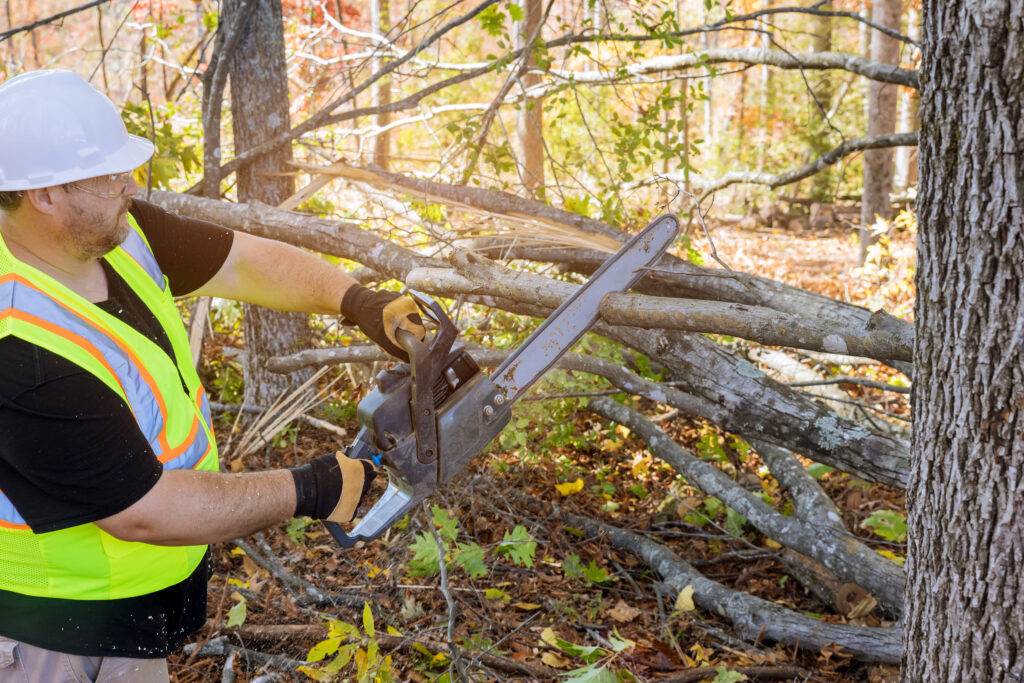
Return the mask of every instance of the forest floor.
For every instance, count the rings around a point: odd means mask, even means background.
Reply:
[[[741,641],[727,622],[668,594],[644,562],[564,523],[566,512],[649,533],[717,582],[834,622],[885,626],[887,616],[872,612],[851,617],[822,602],[786,574],[778,545],[742,528],[732,529],[725,514],[707,524],[691,515],[705,502],[702,494],[673,489],[674,472],[647,456],[645,446],[624,429],[601,426],[591,414],[581,410],[570,418],[591,443],[582,447],[535,443],[483,457],[430,501],[434,509],[417,511],[377,542],[342,551],[320,524],[293,520],[246,540],[244,550],[233,542],[214,545],[207,623],[170,662],[172,681],[309,681],[303,674],[287,674],[316,647],[327,656],[311,668],[322,668],[342,651],[352,655],[337,680],[455,681],[458,670],[473,680],[558,680],[591,660],[638,681],[706,681],[768,680],[884,683],[897,680],[898,667],[859,664],[834,647],[816,651]],[[899,233],[868,268],[856,269],[857,246],[846,229],[800,233],[718,227],[712,233],[719,256],[728,266],[906,317],[912,309],[913,233]],[[217,423],[223,456],[233,470],[294,466],[343,445],[339,435],[299,422],[273,443],[241,458],[232,451],[231,415]],[[903,511],[903,493],[833,471],[820,480],[842,511],[848,528],[878,550],[903,555],[902,544],[880,538],[860,524],[876,509]],[[699,420],[670,415],[660,424],[683,446],[696,452],[733,443]],[[450,547],[454,559],[443,584],[437,570],[437,538]],[[340,409],[325,417],[354,435],[356,428],[352,409]],[[846,368],[842,371],[886,380],[894,371],[874,365]],[[758,484],[759,460],[733,459]],[[886,399],[889,412],[908,416],[908,401]],[[221,345],[238,343],[217,337],[206,353],[217,354]],[[862,389],[860,397],[881,401],[880,395]],[[648,415],[667,409],[640,403]],[[588,681],[619,680],[592,673]],[[707,252],[703,237],[694,246]]]

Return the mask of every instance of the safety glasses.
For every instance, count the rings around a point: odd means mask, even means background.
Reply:
[[[119,198],[124,196],[133,173],[129,171],[124,173],[96,177],[63,184],[64,189],[73,188],[103,198]]]

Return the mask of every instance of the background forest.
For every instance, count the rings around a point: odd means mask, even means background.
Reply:
[[[897,681],[906,549],[915,264],[920,6],[916,0],[852,0],[789,6],[779,0],[536,0],[196,1],[4,1],[7,28],[0,50],[6,77],[37,68],[74,69],[121,104],[129,131],[155,139],[158,156],[137,174],[145,197],[170,209],[314,249],[373,285],[413,288],[441,298],[480,365],[495,366],[626,237],[663,212],[677,213],[686,229],[668,255],[632,293],[608,299],[599,326],[516,407],[512,424],[472,467],[378,542],[343,553],[319,524],[303,520],[216,548],[208,625],[171,665],[176,681],[403,680],[739,681],[744,680]],[[294,465],[348,444],[356,433],[355,406],[387,359],[340,319],[281,314],[223,301],[181,300],[205,384],[217,403],[223,466],[232,471]]]

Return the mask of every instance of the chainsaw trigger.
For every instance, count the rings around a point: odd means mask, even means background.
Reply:
[[[379,453],[370,458],[376,467],[381,467],[383,455]]]

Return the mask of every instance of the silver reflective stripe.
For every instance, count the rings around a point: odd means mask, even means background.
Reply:
[[[504,394],[507,401],[515,401],[585,334],[598,319],[600,303],[607,294],[627,290],[631,287],[656,263],[678,235],[679,223],[675,216],[666,215],[657,219],[634,237],[604,263],[576,293],[560,305],[547,319],[490,377],[493,382]]]

